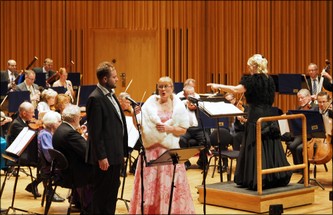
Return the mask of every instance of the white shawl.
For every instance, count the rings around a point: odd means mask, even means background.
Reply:
[[[147,148],[151,146],[156,143],[159,143],[169,149],[174,148],[180,148],[179,143],[179,137],[175,136],[171,133],[161,132],[157,131],[156,126],[157,123],[162,123],[158,115],[157,116],[157,112],[158,95],[151,95],[147,100],[142,107],[142,137],[144,146]],[[164,123],[171,126],[179,126],[187,129],[189,126],[189,120],[187,112],[185,107],[183,103],[176,95],[173,95],[173,111],[171,119],[168,120]]]

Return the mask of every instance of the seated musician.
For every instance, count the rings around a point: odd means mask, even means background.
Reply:
[[[49,58],[46,58],[43,63],[43,67],[37,67],[33,68],[33,71],[36,73],[45,73],[46,80],[51,77],[55,74],[55,71],[52,70],[53,66],[53,60]],[[47,85],[52,85],[52,83],[47,83]]]
[[[286,142],[288,148],[292,154],[293,158],[293,162],[295,165],[297,164],[301,164],[303,163],[303,159],[302,150],[303,152],[302,136],[298,135],[293,138],[293,140],[289,141]],[[298,101],[299,107],[296,109],[301,110],[318,110],[318,105],[313,102],[312,100],[310,91],[307,89],[301,89],[297,94]],[[295,172],[301,173],[303,171],[301,170],[296,170]],[[285,133],[284,136],[286,136]]]
[[[52,136],[54,132],[61,123],[61,115],[58,113],[54,111],[49,111],[43,116],[42,121],[44,129],[40,131],[39,131],[37,139],[38,145],[38,153],[40,169],[40,174],[37,175],[37,179],[32,182],[32,183],[28,185],[26,189],[29,189],[29,185],[31,187],[37,187],[39,183],[43,181],[47,176],[49,174],[50,170],[51,163],[52,161],[48,152],[48,149],[53,148],[52,141]],[[65,199],[61,197],[56,193],[53,194],[52,201],[55,202],[63,202]],[[44,185],[44,190],[46,187],[46,181],[42,184]],[[47,195],[52,191],[48,190]]]
[[[201,150],[199,156],[197,163],[197,164],[201,170],[202,169],[204,164],[204,160],[206,160],[206,164],[208,164],[208,161],[206,156],[205,155],[205,151],[206,153],[209,148],[210,144],[209,136],[207,132],[202,129],[199,125],[196,112],[197,106],[192,103],[187,99],[189,95],[190,96],[194,97],[196,96],[194,87],[187,84],[184,88],[184,95],[186,99],[183,102],[186,108],[187,112],[189,116],[189,122],[190,126],[187,130],[185,134],[180,136],[179,144],[181,148],[187,148],[187,147],[203,145],[205,144],[205,141],[207,141],[207,145],[208,149]],[[188,169],[191,165],[190,161],[186,161],[184,166]]]
[[[79,196],[81,208],[81,213],[85,213],[89,210],[92,199],[92,191],[90,185],[92,181],[92,176],[93,170],[91,165],[86,163],[85,160],[86,153],[88,149],[88,143],[85,138],[84,134],[80,133],[81,129],[80,122],[81,115],[80,108],[76,105],[69,104],[63,111],[62,116],[63,121],[61,124],[55,131],[52,138],[53,146],[54,148],[64,154],[68,161],[69,167],[62,171],[63,182],[63,186],[70,188],[74,186]]]
[[[196,84],[196,83],[195,79],[189,78],[184,82],[184,84],[183,88],[185,88],[187,86],[192,86],[195,90]],[[182,92],[181,90],[178,94],[177,92],[177,97],[181,99],[182,100],[186,99],[184,93],[184,89]],[[194,93],[195,97],[195,98],[199,98],[200,96],[196,93]]]
[[[56,97],[55,106],[55,110],[61,114],[65,108],[66,107],[70,104],[70,97],[68,95],[64,94],[58,94]]]
[[[134,144],[133,148],[129,147],[129,152],[130,154],[134,148],[134,150],[138,150],[141,148],[138,148],[139,144],[137,144],[138,138],[131,139],[133,138],[131,137],[139,137],[139,134],[134,123],[136,123],[133,119],[133,115],[134,111],[130,101],[125,98],[130,96],[131,95],[125,92],[121,92],[117,97],[121,107],[125,115],[127,128],[128,136],[129,146]],[[134,161],[130,167],[130,173],[135,174],[138,156]],[[121,171],[121,175],[124,176],[126,173],[123,168]],[[130,143],[130,141],[135,141],[135,143]]]
[[[12,59],[9,59],[7,63],[7,70],[5,71],[1,71],[1,82],[8,82],[8,88],[9,90],[15,87],[15,81],[18,75],[16,68],[16,61]]]
[[[234,116],[234,120],[231,124],[230,134],[231,133],[233,137],[232,147],[233,145],[233,150],[240,150],[240,146],[244,135],[245,127],[245,123],[247,122],[247,118],[244,116],[236,116],[235,118]],[[229,102],[237,107],[244,112],[246,112],[248,107],[244,105],[240,102],[237,102],[237,100],[233,93],[226,93],[224,96],[226,100],[230,101]]]
[[[70,96],[72,104],[74,102],[75,94],[72,83],[70,80],[67,80],[68,76],[68,74],[66,68],[60,68],[59,71],[59,79],[53,83],[52,87],[64,87],[66,90],[65,94],[69,96]]]
[[[24,127],[28,127],[29,126],[29,122],[34,118],[35,109],[33,105],[29,102],[23,102],[19,107],[18,113],[19,111],[18,117],[15,118],[12,122],[8,130],[8,134],[7,139],[8,146],[11,145],[11,144],[23,129]],[[33,139],[33,140],[25,151],[21,156],[21,162],[23,158],[26,161],[30,160],[34,160],[37,164],[37,159],[28,156],[36,156],[36,158],[38,158],[37,151],[37,144],[36,139]],[[40,197],[41,195],[38,191],[37,186],[28,185],[26,188],[27,191],[32,193],[35,197]],[[34,145],[36,148],[36,152],[30,151],[28,150],[33,149]],[[35,155],[33,154],[36,153]]]
[[[46,112],[50,111],[51,110],[55,110],[55,105],[56,97],[58,94],[57,92],[50,88],[43,91],[41,95],[41,100],[38,104],[37,106],[38,114],[38,119],[41,120]]]
[[[38,85],[34,83],[35,81],[36,76],[34,71],[32,70],[26,70],[25,73],[25,78],[24,82],[21,83],[16,86],[15,91],[29,91],[30,93],[30,98],[32,105],[33,103],[34,108],[36,108],[38,103],[40,99],[40,93]]]

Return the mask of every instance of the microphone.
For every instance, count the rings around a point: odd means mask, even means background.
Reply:
[[[128,100],[133,104],[137,106],[138,106],[138,103],[130,97],[128,96],[124,97]]]
[[[201,100],[192,96],[188,96],[187,98],[191,103],[196,104]]]

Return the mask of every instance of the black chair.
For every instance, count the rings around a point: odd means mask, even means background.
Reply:
[[[238,158],[239,154],[239,151],[233,150],[222,150],[221,152],[221,156],[222,158],[226,158],[230,159],[230,166],[228,167],[227,176],[227,180],[230,181],[231,181],[232,170],[233,164],[233,160]],[[214,166],[212,176],[213,179],[214,175],[217,166],[217,162],[219,158],[218,150],[214,150],[213,152],[212,150],[212,155],[209,160],[208,163],[210,164],[212,158],[214,158]]]
[[[67,158],[59,151],[54,149],[48,149],[48,151],[52,160],[49,177],[48,177],[46,190],[45,188],[44,191],[42,199],[42,205],[46,195],[46,203],[44,213],[45,215],[48,214],[49,209],[51,205],[53,194],[54,196],[57,186],[62,186],[62,182],[61,171],[67,169],[69,165]],[[67,214],[70,214],[70,205],[68,209]]]

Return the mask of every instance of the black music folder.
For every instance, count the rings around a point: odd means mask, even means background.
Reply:
[[[86,102],[87,102],[89,96],[92,92],[97,86],[98,85],[84,85],[79,87],[78,94],[77,105],[80,107],[86,106]]]
[[[307,134],[307,138],[324,138],[326,137],[324,124],[322,116],[319,112],[320,111],[308,110],[290,110],[286,113],[289,114],[304,114],[306,118]],[[293,136],[302,135],[302,120],[300,119],[289,119],[288,122],[290,130]]]
[[[41,87],[46,88],[46,73],[42,72],[38,73],[34,73],[36,74],[35,78],[35,82],[34,83]]]
[[[68,77],[67,79],[71,81],[73,86],[73,89],[77,89],[81,84],[81,73],[77,72],[70,72],[68,73]]]
[[[1,81],[0,94],[0,96],[6,96],[8,91],[8,81]]]
[[[28,91],[13,91],[8,93],[8,112],[17,112],[20,105],[22,103],[25,101],[31,102],[30,101],[30,92]]]
[[[278,85],[279,93],[282,94],[297,94],[298,92],[302,87],[302,75],[300,74],[279,74],[278,77]]]
[[[58,93],[59,94],[65,94],[67,90],[65,87],[61,86],[57,87],[51,87],[51,89],[52,89]]]

